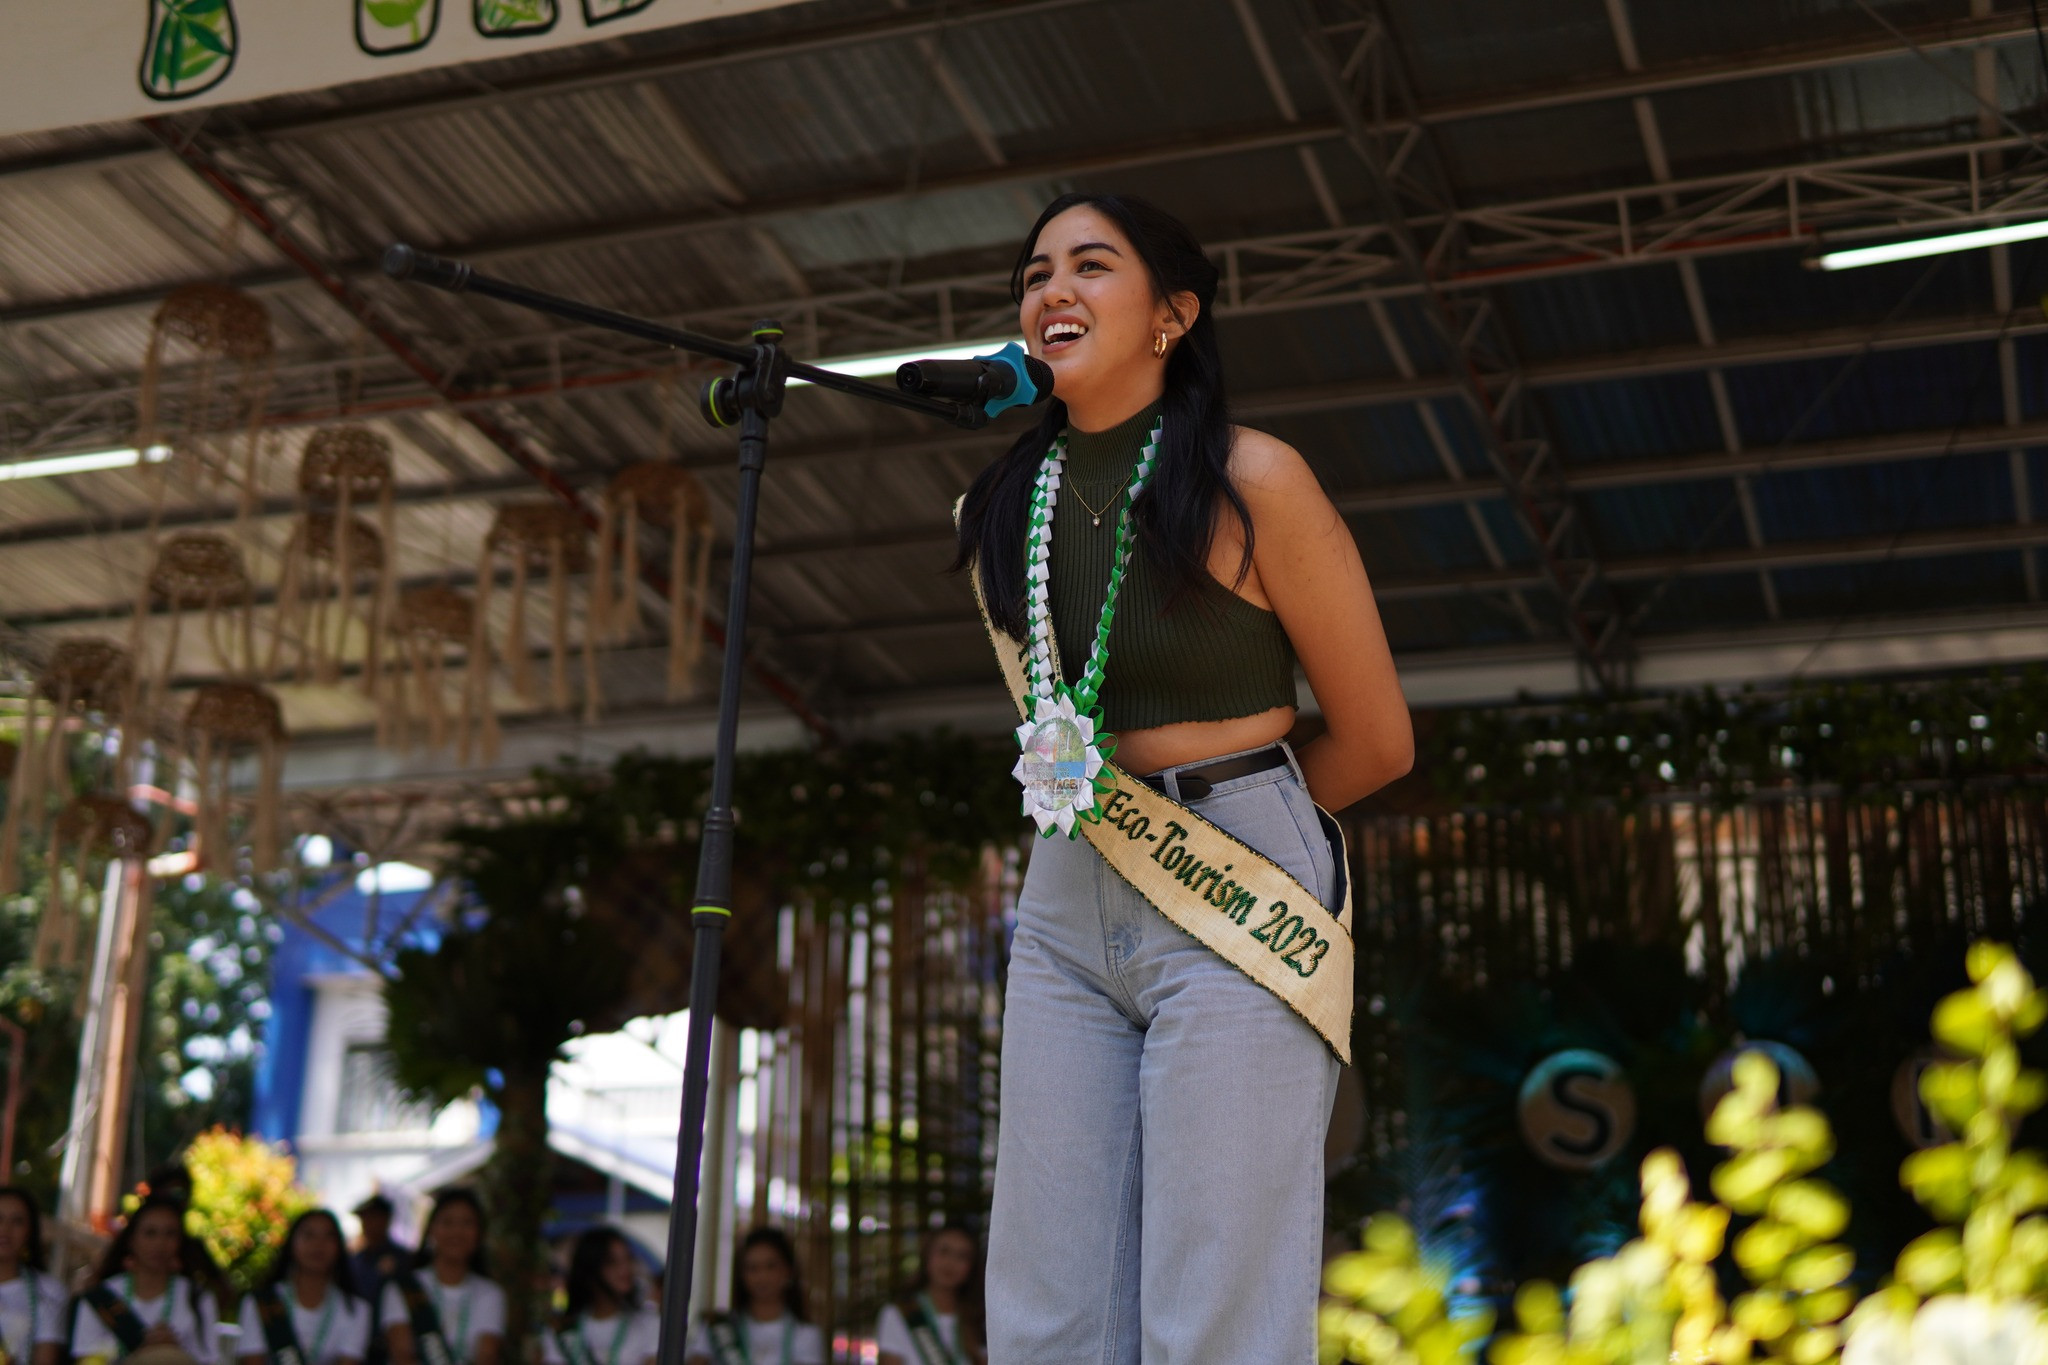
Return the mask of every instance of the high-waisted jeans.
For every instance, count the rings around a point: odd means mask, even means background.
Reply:
[[[987,1278],[989,1365],[1307,1365],[1314,1360],[1324,1195],[1324,1144],[1339,1067],[1321,1038],[1282,1002],[1168,920],[1119,878],[1085,840],[1054,837],[1035,842],[1020,901],[1004,1012],[999,1140]],[[1329,904],[1335,877],[1332,852],[1292,757],[1288,766],[1221,783],[1190,807],[1274,860]]]

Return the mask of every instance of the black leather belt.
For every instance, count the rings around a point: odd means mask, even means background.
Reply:
[[[1163,793],[1167,793],[1166,776],[1169,772],[1175,775],[1179,796],[1183,800],[1200,800],[1210,795],[1217,784],[1289,765],[1288,752],[1283,744],[1274,744],[1247,754],[1208,763],[1188,765],[1142,776],[1139,780]]]

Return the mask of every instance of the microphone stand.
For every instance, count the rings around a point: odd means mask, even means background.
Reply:
[[[470,293],[729,362],[738,368],[734,375],[709,382],[702,395],[702,413],[714,427],[737,426],[739,483],[710,803],[705,815],[693,908],[694,954],[682,1104],[657,1365],[683,1365],[700,1193],[699,1170],[708,1087],[710,1045],[724,929],[731,916],[734,762],[759,486],[765,464],[770,422],[780,411],[788,379],[800,378],[819,387],[931,416],[974,430],[990,420],[982,407],[905,393],[793,360],[781,346],[784,331],[777,321],[757,322],[749,345],[735,344],[479,274],[468,265],[396,244],[384,256],[383,269],[391,278],[459,293]]]

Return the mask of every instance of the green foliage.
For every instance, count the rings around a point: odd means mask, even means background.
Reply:
[[[2048,1078],[2022,1065],[2018,1043],[2048,1021],[2048,1001],[2008,947],[1980,942],[1968,950],[1970,989],[1946,997],[1934,1012],[1935,1034],[1959,1059],[1927,1070],[1922,1098],[1960,1138],[1906,1159],[1900,1178],[1945,1226],[1909,1245],[1898,1259],[1894,1280],[1857,1304],[1853,1253],[1837,1240],[1851,1220],[1848,1200],[1813,1174],[1829,1160],[1835,1143],[1826,1118],[1806,1106],[1778,1110],[1778,1070],[1754,1052],[1737,1061],[1733,1088],[1708,1119],[1707,1136],[1731,1154],[1712,1174],[1713,1204],[1694,1202],[1681,1158],[1667,1148],[1651,1153],[1641,1165],[1641,1237],[1573,1272],[1569,1300],[1539,1280],[1516,1294],[1516,1328],[1495,1338],[1488,1355],[1494,1365],[1653,1365],[1673,1359],[1739,1365],[1755,1360],[1824,1365],[1849,1357],[1872,1361],[2004,1358],[2021,1343],[2038,1352],[2048,1344],[2048,1160],[2011,1146],[2019,1121],[2048,1101]],[[1325,1281],[1332,1298],[1323,1315],[1323,1360],[1434,1365],[1463,1358],[1485,1329],[1451,1328],[1440,1276],[1432,1277],[1405,1222],[1384,1216],[1369,1223],[1365,1251],[1333,1261]],[[1722,1299],[1718,1270],[1725,1252],[1748,1286],[1729,1303]]]
[[[1471,805],[1568,806],[1596,801],[1632,802],[1663,792],[1696,793],[1729,804],[1756,790],[1791,785],[1834,784],[1880,799],[1895,800],[1903,783],[2048,774],[2048,670],[2033,668],[2016,677],[1996,673],[1927,687],[1854,682],[1800,685],[1787,695],[1696,693],[1640,700],[1583,699],[1560,707],[1439,712],[1423,730],[1419,765],[1440,797]]]
[[[556,0],[475,0],[477,28],[487,34],[510,34],[532,29],[543,28],[553,23],[556,17]]]
[[[234,40],[233,19],[228,0],[154,0],[160,12],[146,61],[145,82],[152,92],[165,96],[186,92],[194,82],[225,66],[231,57]]]
[[[312,1194],[297,1184],[295,1160],[282,1150],[225,1128],[214,1128],[196,1136],[184,1152],[184,1163],[192,1181],[192,1198],[186,1214],[187,1231],[201,1239],[238,1289],[250,1290],[262,1281],[280,1251],[291,1220],[316,1204]]]
[[[152,963],[137,1084],[145,1148],[133,1165],[143,1170],[179,1151],[206,1130],[245,1123],[253,1100],[258,1050],[269,1015],[270,958],[281,929],[256,895],[247,889],[196,875],[161,885],[155,892],[151,934]]]

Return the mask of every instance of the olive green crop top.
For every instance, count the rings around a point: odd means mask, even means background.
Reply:
[[[1166,610],[1170,582],[1140,543],[1135,544],[1113,622],[1100,701],[1105,727],[1113,733],[1184,722],[1232,719],[1296,704],[1296,654],[1275,613],[1250,603],[1213,578]],[[1116,518],[1123,508],[1122,487],[1127,484],[1142,446],[1161,410],[1156,404],[1113,428],[1096,434],[1068,431],[1068,454],[1054,514],[1050,566],[1051,609],[1065,680],[1081,677],[1100,616],[1114,551]],[[1093,524],[1088,507],[1104,509],[1099,526]]]

